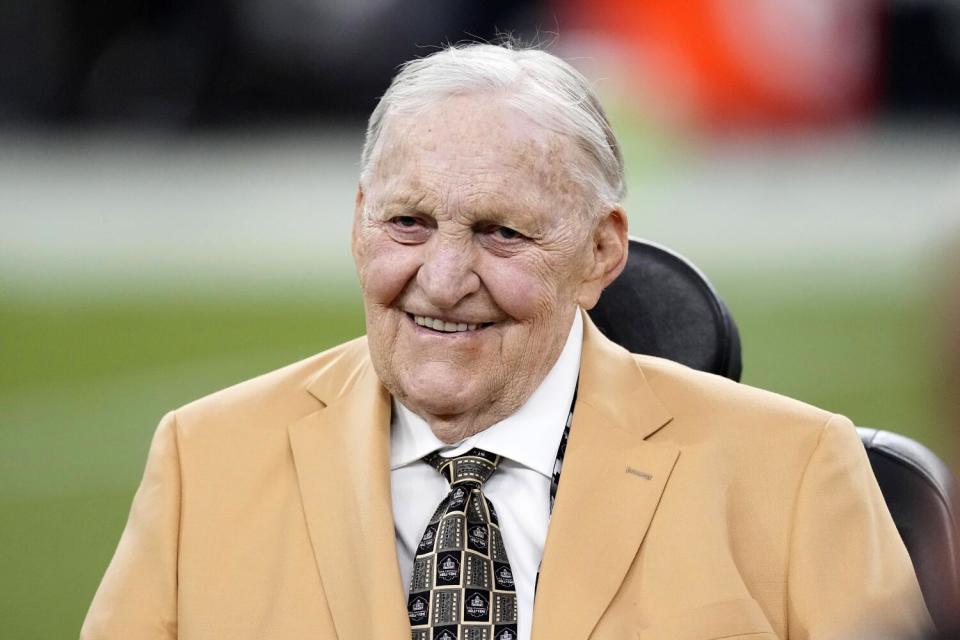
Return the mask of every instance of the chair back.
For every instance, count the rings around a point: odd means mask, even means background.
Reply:
[[[857,427],[884,498],[912,560],[928,609],[938,629],[960,629],[960,486],[948,467],[930,450],[910,438],[887,431]]]
[[[648,241],[630,238],[627,264],[623,272],[604,292],[595,308],[590,311],[591,319],[606,336],[632,352],[667,358],[697,369],[724,376],[739,382],[741,374],[741,349],[738,329],[726,306],[705,276],[688,260],[667,248]]]

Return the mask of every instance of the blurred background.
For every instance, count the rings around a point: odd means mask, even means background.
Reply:
[[[347,246],[364,121],[399,64],[448,42],[495,38],[503,32],[538,42],[569,60],[596,84],[624,147],[628,170],[631,232],[684,253],[709,275],[741,325],[746,381],[846,414],[858,424],[897,431],[922,441],[957,469],[960,403],[960,2],[922,0],[562,0],[429,2],[425,0],[3,0],[0,4],[0,572],[0,615],[4,638],[74,638],[121,531],[154,427],[163,413],[190,400],[363,333],[362,308]]]

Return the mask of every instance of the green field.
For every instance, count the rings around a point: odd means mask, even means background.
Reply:
[[[0,625],[2,637],[17,640],[75,638],[86,609],[116,543],[141,472],[151,434],[162,413],[199,396],[311,354],[363,332],[359,297],[342,286],[332,293],[216,295],[161,293],[101,294],[89,302],[75,294],[53,301],[21,295],[0,300],[0,508],[3,518],[0,545]],[[859,424],[884,427],[911,434],[940,452],[946,447],[938,421],[931,315],[924,303],[903,291],[823,293],[773,287],[756,288],[734,279],[717,283],[738,319],[744,340],[745,382],[776,390],[848,415]]]

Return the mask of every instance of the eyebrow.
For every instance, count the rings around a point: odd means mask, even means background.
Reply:
[[[424,201],[428,198],[427,194],[414,194],[408,192],[390,196],[384,200],[382,209],[387,210],[395,210],[399,209],[408,212],[428,215],[432,215],[432,207],[425,206]]]

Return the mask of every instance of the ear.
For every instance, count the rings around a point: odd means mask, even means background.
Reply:
[[[577,300],[580,307],[586,310],[592,309],[597,303],[602,292],[624,269],[628,255],[628,235],[626,214],[620,206],[616,206],[605,213],[595,225],[591,239],[591,254],[588,258],[587,276],[581,285]]]
[[[355,197],[355,219],[357,219],[363,214],[364,196],[363,186],[362,183],[358,183],[356,196]]]
[[[355,198],[355,206],[351,237],[351,249],[356,263],[357,256],[358,240],[357,236],[359,231],[360,223],[364,214],[364,201],[365,195],[363,189],[362,183],[358,183],[357,192]]]

